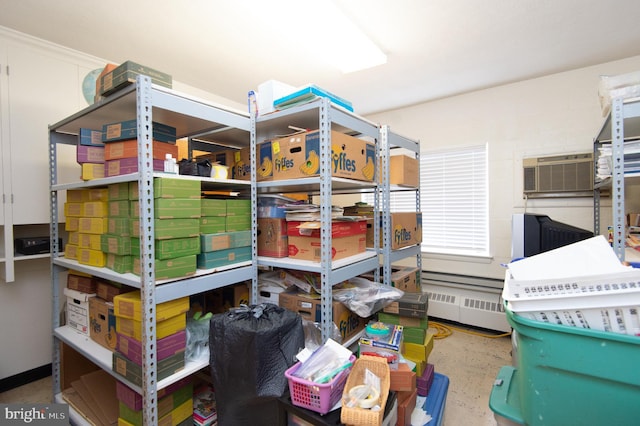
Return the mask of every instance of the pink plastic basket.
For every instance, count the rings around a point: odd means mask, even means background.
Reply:
[[[328,413],[335,404],[341,399],[346,380],[350,372],[352,367],[347,368],[339,373],[329,382],[324,384],[320,384],[297,377],[292,375],[302,364],[298,362],[285,371],[285,376],[288,380],[291,399],[293,404],[322,414]],[[353,355],[349,358],[353,365],[355,361],[356,357]]]

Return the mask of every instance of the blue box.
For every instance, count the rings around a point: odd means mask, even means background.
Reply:
[[[443,425],[444,414],[449,383],[448,377],[442,374],[434,373],[434,378],[428,395],[422,408],[433,418],[423,426],[439,426]]]
[[[80,128],[78,136],[78,145],[97,146],[104,146],[102,139],[102,133],[100,130],[96,130],[84,128]]]
[[[333,103],[349,111],[353,112],[353,107],[351,102],[335,95],[315,85],[309,85],[287,96],[274,100],[274,106],[277,109],[282,109],[309,102],[319,97],[326,97]]]

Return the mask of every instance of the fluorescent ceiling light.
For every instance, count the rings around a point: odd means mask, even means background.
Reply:
[[[372,41],[336,6],[332,0],[281,0],[269,1],[261,0],[252,5],[260,10],[260,21],[273,24],[268,27],[279,31],[290,31],[291,35],[302,48],[314,54],[316,58],[323,59],[345,73],[353,72],[381,65],[387,62],[387,55]]]

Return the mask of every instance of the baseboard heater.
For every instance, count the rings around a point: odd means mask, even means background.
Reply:
[[[511,326],[507,323],[501,296],[503,284],[503,280],[489,278],[428,271],[422,271],[421,279],[422,291],[429,294],[429,301],[428,314],[430,318],[439,318],[477,327],[502,331],[511,331]]]

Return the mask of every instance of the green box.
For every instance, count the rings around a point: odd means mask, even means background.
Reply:
[[[154,185],[154,198],[181,198],[200,199],[201,191],[200,180],[189,178],[163,178],[154,178],[153,187]],[[129,189],[129,200],[135,200],[139,199],[138,192],[138,181],[130,182]]]
[[[202,252],[206,252],[242,247],[251,246],[252,240],[251,230],[247,231],[242,231],[221,233],[209,234],[204,234],[200,235]]]
[[[420,328],[426,330],[428,329],[428,317],[407,317],[396,314],[387,313],[380,311],[377,314],[378,320],[384,323],[397,325],[401,325],[406,328],[407,327],[415,327]]]
[[[225,216],[225,231],[228,232],[245,231],[251,229],[251,218],[250,214],[245,216]]]
[[[118,273],[124,274],[125,273],[131,273],[133,270],[133,256],[129,255],[119,255],[108,253],[106,257],[106,267]]]
[[[113,351],[113,358],[112,370],[131,382],[132,383],[138,386],[142,386],[142,367],[116,351]],[[160,381],[183,369],[185,365],[185,352],[180,352],[167,358],[157,362],[157,380]]]
[[[147,66],[141,65],[131,61],[126,61],[108,73],[102,76],[100,80],[100,86],[99,95],[108,95],[118,90],[127,85],[135,83],[136,79],[138,75],[145,75],[150,77],[152,83],[163,87],[172,88],[172,76]]]
[[[197,257],[197,265],[199,269],[208,269],[225,266],[246,261],[250,261],[252,257],[252,252],[251,247],[242,247],[238,248],[201,253]]]
[[[158,418],[168,414],[183,403],[193,398],[193,384],[189,384],[159,399],[157,404]],[[119,402],[119,417],[128,422],[134,425],[143,425],[143,410],[134,410],[129,407],[123,402]]]
[[[131,235],[131,220],[128,218],[108,218],[107,233],[114,235],[123,237]]]
[[[640,370],[637,364],[640,354],[640,339],[636,336],[561,325],[527,319],[516,315],[507,306],[505,310],[508,321],[516,333],[516,377],[505,380],[502,386],[493,386],[490,398],[490,408],[501,415],[499,402],[509,401],[509,393],[518,393],[520,422],[530,425],[555,424],[561,425],[576,424],[612,425],[637,424],[640,417]],[[509,366],[510,374],[515,371]],[[505,366],[499,376],[505,372]]]
[[[412,343],[420,345],[423,344],[426,336],[426,329],[417,327],[403,327],[403,339],[405,343]]]
[[[155,259],[154,265],[155,277],[156,280],[160,280],[185,277],[190,276],[195,274],[197,267],[197,262],[196,255],[191,255],[182,257],[166,259]],[[133,273],[136,275],[140,275],[141,270],[139,257],[134,257],[133,268]]]
[[[235,216],[239,215],[242,216],[246,215],[250,215],[251,209],[251,204],[250,200],[246,199],[227,199],[226,214],[228,216]]]
[[[225,232],[226,228],[226,216],[220,216],[216,217],[212,216],[206,217],[200,217],[200,234],[209,234],[220,233]]]
[[[126,236],[126,237],[108,234],[101,234],[101,251],[108,254],[109,253],[119,255],[131,255],[131,237]]]
[[[155,240],[155,259],[168,259],[193,255],[196,255],[200,253],[200,238],[196,236],[196,237],[181,238],[162,240]],[[132,256],[140,257],[139,238],[132,238]]]
[[[161,219],[168,218],[201,218],[201,199],[194,199],[174,198],[172,199],[154,199],[154,216]]]
[[[110,199],[109,203],[109,217],[112,218],[118,217],[121,218],[128,218],[132,216],[133,212],[132,205],[129,200],[119,200],[111,201]]]
[[[200,223],[199,219],[154,219],[154,226],[155,230],[154,239],[163,239],[182,238],[199,236],[200,232]],[[134,237],[140,237],[139,223],[139,219],[133,219],[131,222],[131,235]]]
[[[225,199],[205,199],[207,198],[201,200],[202,216],[226,216],[227,202]]]
[[[129,200],[129,182],[123,182],[121,183],[117,183],[108,185],[107,189],[108,189],[108,201]]]

